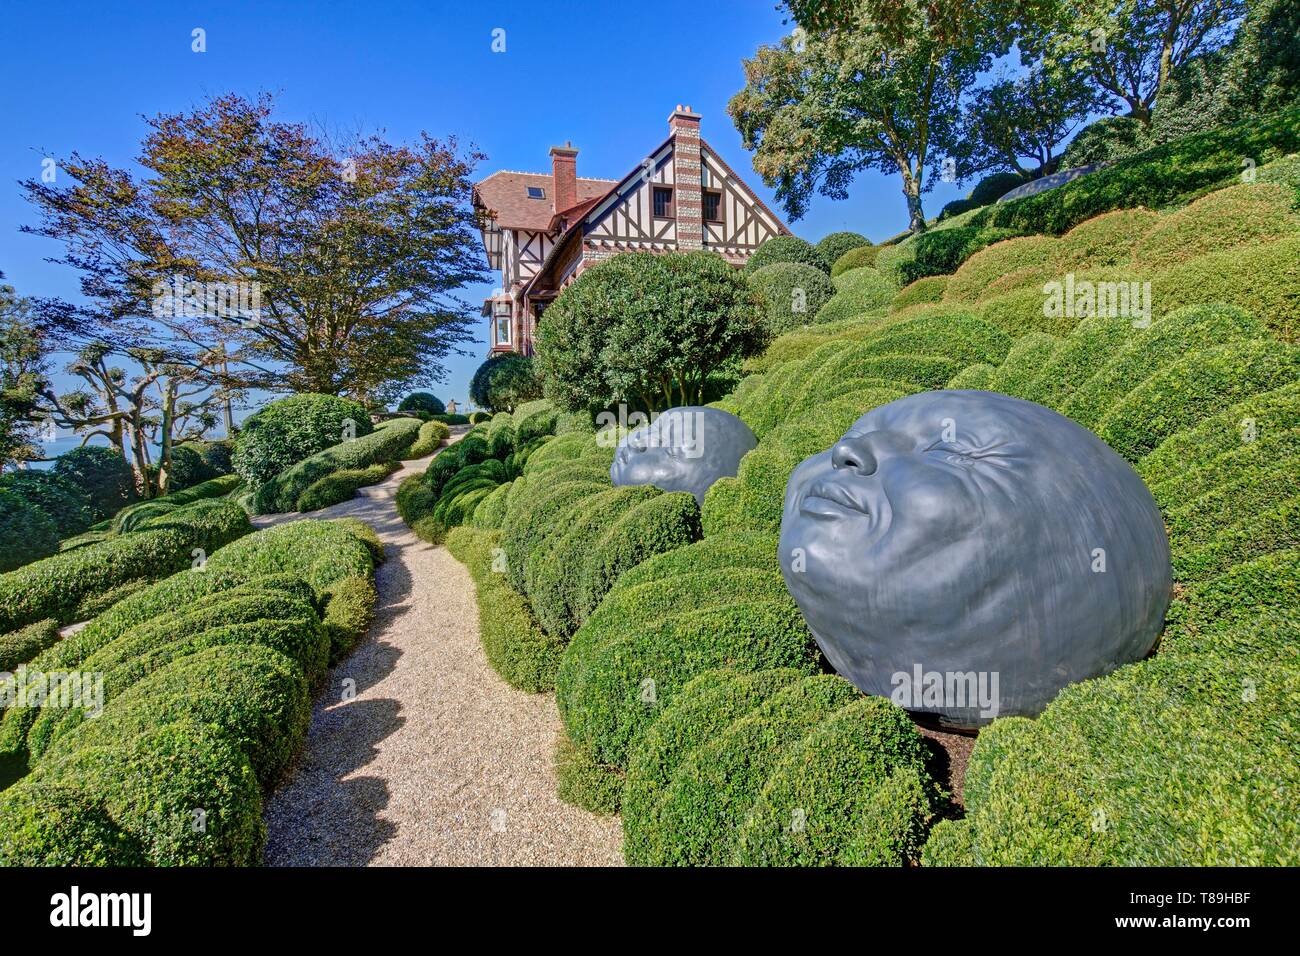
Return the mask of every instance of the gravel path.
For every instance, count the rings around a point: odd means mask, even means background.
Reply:
[[[311,514],[270,516],[253,520],[259,528],[306,517],[358,517],[375,528],[386,547],[387,559],[376,571],[378,599],[375,622],[366,640],[333,671],[316,701],[304,753],[293,777],[267,801],[267,865],[621,865],[621,829],[617,818],[600,818],[561,802],[555,793],[552,753],[561,725],[552,695],[533,695],[510,688],[488,665],[479,642],[474,586],[465,568],[443,548],[420,541],[398,517],[393,499],[400,480],[427,467],[428,458],[410,462],[381,484],[362,489],[355,499]],[[355,682],[355,695],[344,700],[348,682]]]

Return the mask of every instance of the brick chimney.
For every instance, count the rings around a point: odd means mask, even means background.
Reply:
[[[700,249],[703,245],[702,171],[700,141],[700,115],[693,112],[690,106],[678,105],[669,118],[670,133],[674,136],[674,174],[677,247],[682,250]]]
[[[552,185],[553,212],[558,214],[571,208],[578,203],[576,168],[576,158],[578,151],[567,142],[565,146],[551,147],[553,187]]]

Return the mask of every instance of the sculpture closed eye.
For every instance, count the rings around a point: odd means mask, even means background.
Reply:
[[[785,580],[824,653],[838,671],[867,693],[891,697],[910,710],[933,714],[946,725],[968,729],[1007,714],[1036,715],[1064,686],[1141,658],[1152,648],[1162,625],[1171,583],[1168,542],[1156,503],[1131,467],[1096,436],[1050,409],[996,393],[946,390],[909,396],[866,413],[831,450],[801,462],[787,485],[779,551]],[[957,694],[969,685],[981,693]]]
[[[718,478],[736,475],[741,457],[758,444],[753,433],[741,419],[721,409],[689,406],[669,409],[649,424],[631,432],[620,441],[609,474],[616,486],[649,484],[666,491],[688,491],[702,504],[705,492]]]

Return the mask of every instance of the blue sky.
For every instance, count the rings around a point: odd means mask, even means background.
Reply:
[[[22,295],[77,297],[76,273],[43,260],[59,251],[55,243],[16,231],[35,220],[16,183],[40,174],[42,158],[77,151],[120,165],[131,164],[144,128],[139,116],[189,109],[211,95],[276,93],[279,116],[344,131],[380,132],[393,141],[413,141],[422,129],[440,138],[452,134],[487,154],[483,176],[499,168],[548,171],[548,147],[569,140],[579,149],[578,175],[620,177],[666,135],[666,117],[677,103],[689,104],[703,116],[702,134],[770,205],[773,196],[758,178],[724,109],[743,84],[742,59],[788,30],[771,0],[712,0],[604,3],[332,2],[76,2],[28,3],[0,0],[0,118],[0,270]],[[864,172],[845,202],[818,198],[793,231],[814,240],[835,229],[854,229],[877,241],[906,228],[906,214],[898,177]],[[485,323],[469,355],[451,357],[449,380],[434,390],[442,397],[466,400],[468,381],[487,350]],[[966,191],[940,182],[925,200],[930,214]],[[193,29],[206,30],[206,53],[191,52]],[[505,53],[491,51],[495,29],[505,30]],[[488,284],[464,293],[473,302],[491,293]]]

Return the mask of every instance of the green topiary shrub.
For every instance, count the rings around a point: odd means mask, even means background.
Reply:
[[[844,252],[834,261],[831,272],[832,278],[838,278],[843,274],[860,268],[874,267],[881,246],[863,245]]]
[[[321,624],[329,646],[329,664],[336,664],[356,647],[367,633],[372,622],[377,595],[373,580],[367,574],[342,578],[325,590],[326,599]]]
[[[737,720],[749,715],[768,698],[804,678],[806,674],[794,669],[777,669],[746,673],[725,669],[708,671],[692,679],[647,730],[630,756],[622,800],[625,860],[632,866],[649,865],[667,856],[661,844],[662,831],[659,825],[659,807],[680,766],[695,750],[722,733]]]
[[[1137,339],[1140,331],[1134,328],[1132,320],[1127,318],[1092,318],[1081,321],[1072,333],[1064,339],[1036,376],[1021,389],[1021,397],[1054,408],[1069,398],[1075,388],[1087,380],[1116,353]]]
[[[0,672],[12,672],[20,665],[29,662],[41,652],[57,643],[60,638],[58,623],[50,618],[21,628],[13,632],[0,636]]]
[[[1300,341],[1300,236],[1211,253],[1152,275],[1152,300],[1164,311],[1210,302],[1240,306],[1265,323],[1273,334],[1287,342]]]
[[[372,433],[373,427],[364,406],[352,400],[322,394],[300,394],[272,402],[244,421],[231,461],[235,469],[251,487],[258,488],[294,465],[352,436],[359,438]]]
[[[192,484],[231,474],[233,470],[232,458],[235,440],[227,438],[219,440],[193,440],[176,445],[173,451],[184,448],[197,454],[201,463],[200,476],[189,483]]]
[[[295,504],[295,510],[302,512],[315,511],[352,499],[360,488],[381,482],[401,466],[395,461],[369,465],[362,468],[342,468],[328,474],[309,485],[299,496]]]
[[[1217,190],[1180,209],[1164,214],[1134,247],[1134,258],[1146,268],[1160,269],[1183,263],[1200,255],[1288,237],[1300,232],[1300,213],[1294,210],[1295,192],[1277,183],[1250,183]]]
[[[566,648],[556,682],[557,702],[570,735],[599,762],[616,767],[625,767],[630,749],[646,728],[688,680],[707,670],[722,666],[748,671],[791,666],[811,673],[820,659],[796,606],[786,593],[764,600],[751,599],[752,576],[744,577],[741,591],[722,591],[718,577],[705,575],[682,585],[684,589],[697,582],[699,590],[681,592],[681,603],[670,611],[651,618],[618,600],[608,614],[593,613]],[[772,568],[774,591],[780,574]]]
[[[995,243],[1022,235],[1018,230],[998,227],[965,225],[942,229],[934,229],[920,234],[911,241],[912,250],[910,260],[902,260],[896,265],[900,285],[906,285],[925,276],[953,273],[966,260],[979,251]]]
[[[112,519],[112,530],[118,534],[137,530],[154,520],[195,502],[231,495],[242,483],[238,475],[226,475],[202,482],[189,488],[125,507]]]
[[[1293,667],[1204,653],[1181,657],[1161,655],[1103,678],[1068,686],[1037,720],[1001,719],[982,732],[970,759],[965,791],[971,860],[974,865],[1291,865],[1300,844],[1299,769],[1282,756],[1300,744],[1293,721],[1300,675]]]
[[[587,498],[611,487],[606,474],[604,481],[592,480],[547,481],[543,487],[531,488],[529,495],[517,501],[517,506],[509,509],[503,527],[503,546],[508,567],[506,572],[508,582],[520,592],[526,592],[526,577],[529,561],[539,545],[558,524],[557,518],[578,505]]]
[[[986,363],[978,363],[967,367],[950,379],[944,388],[953,389],[980,390],[991,390],[991,383],[995,370],[994,366]]]
[[[513,416],[516,446],[521,447],[542,436],[554,434],[560,411],[555,404],[547,400],[538,400],[519,405]]]
[[[18,786],[0,796],[0,866],[144,866],[147,861],[142,847],[115,824],[102,804],[74,787],[50,785],[46,786]]]
[[[837,292],[818,311],[814,320],[816,324],[820,324],[848,319],[868,313],[883,310],[891,303],[896,293],[896,286],[874,269],[863,267],[841,275]]]
[[[120,451],[100,446],[85,446],[69,451],[58,457],[51,469],[53,475],[66,480],[89,498],[94,520],[99,521],[112,516],[135,497],[135,478],[130,466]]]
[[[1058,267],[1062,270],[1112,267],[1127,264],[1133,257],[1133,251],[1145,235],[1162,220],[1158,213],[1141,207],[1111,211],[1094,217],[1078,224],[1059,238],[1056,250]]]
[[[368,576],[373,572],[373,560],[368,547],[343,525],[335,522],[306,519],[261,530],[219,550],[208,559],[206,570],[210,573],[237,573],[245,576],[294,574],[308,583],[320,598],[335,583],[347,577]]]
[[[342,469],[361,469],[373,465],[398,461],[417,439],[422,423],[416,419],[397,419],[378,431],[334,445],[294,464],[258,488],[253,504],[259,514],[278,513],[295,510],[299,496],[318,480]]]
[[[450,436],[450,427],[435,419],[422,424],[416,440],[403,456],[404,460],[423,458],[433,454]]]
[[[768,265],[755,271],[749,276],[749,283],[761,296],[764,304],[767,328],[770,334],[777,335],[790,329],[811,322],[825,303],[835,295],[836,290],[824,271],[801,263],[785,262]]]
[[[447,537],[447,546],[452,555],[465,564],[475,582],[479,612],[479,634],[485,655],[493,669],[513,687],[535,693],[553,690],[564,644],[562,639],[549,636],[535,622],[524,598],[506,583],[504,569],[505,554],[501,546],[501,532],[482,531],[462,526],[451,530]]]
[[[949,279],[944,295],[945,301],[976,302],[986,298],[990,285],[1000,278],[1020,270],[1035,269],[1053,270],[1058,241],[1051,237],[1041,236],[1030,236],[1009,239],[988,246],[966,259]]]
[[[1041,370],[1049,361],[1061,344],[1061,339],[1042,332],[1032,332],[1017,339],[1001,365],[997,367],[990,380],[990,390],[1022,398],[1028,386],[1038,375]]]
[[[802,679],[778,691],[752,711],[693,749],[682,760],[659,801],[655,823],[658,838],[647,842],[661,854],[646,862],[656,865],[726,865],[736,850],[740,831],[766,782],[784,755],[825,718],[861,696],[851,684],[836,675],[818,675]]]
[[[59,548],[59,537],[54,522],[43,510],[11,491],[0,487],[0,572],[9,572],[56,553]]]
[[[259,782],[242,751],[211,726],[183,721],[155,728],[110,747],[87,747],[58,760],[45,762],[27,778],[0,795],[1,815],[22,812],[16,804],[61,808],[56,818],[15,831],[0,828],[0,833],[14,833],[3,854],[50,866],[65,858],[72,847],[87,846],[107,865],[133,865],[143,861],[155,866],[249,866],[259,864],[265,835]],[[195,808],[203,809],[204,828],[195,827]]]
[[[507,503],[512,481],[500,485],[482,500],[475,509],[469,523],[476,528],[484,530],[500,529],[505,518],[507,510]]]
[[[743,866],[902,866],[919,857],[926,829],[940,796],[926,769],[926,753],[919,733],[905,712],[882,697],[866,697],[853,700],[830,715],[781,755],[739,830],[730,863]]]
[[[473,375],[469,388],[470,399],[476,404],[492,411],[514,411],[522,404],[540,399],[542,395],[542,383],[535,369],[533,358],[513,353],[492,355],[480,365]]]
[[[1146,380],[1117,403],[1098,423],[1097,434],[1126,459],[1136,461],[1172,434],[1252,394],[1277,388],[1300,379],[1300,349],[1270,340],[1250,340],[1217,347],[1194,353]]]
[[[891,311],[897,311],[915,305],[941,302],[944,297],[947,285],[950,277],[945,275],[925,277],[917,280],[900,290],[891,303]]]
[[[813,267],[826,274],[830,274],[831,264],[819,249],[804,239],[789,235],[780,235],[767,240],[759,247],[744,265],[743,271],[751,274],[764,267],[776,263],[799,263]]]
[[[1237,340],[1262,338],[1265,334],[1263,326],[1242,309],[1228,306],[1193,306],[1177,310],[1156,322],[1149,329],[1135,330],[1131,338],[1072,393],[1060,407],[1061,412],[1088,428],[1093,428],[1108,409],[1157,371],[1187,354]]]
[[[0,474],[0,490],[12,493],[43,512],[53,524],[59,537],[64,538],[82,534],[93,522],[93,512],[88,495],[66,478],[51,471],[27,469]]]
[[[825,263],[833,265],[846,253],[854,249],[871,246],[870,241],[859,233],[848,231],[837,231],[827,235],[816,244],[816,248]]]
[[[446,414],[434,416],[434,420],[438,421],[449,426],[465,426],[471,424],[468,416],[458,413],[456,414]]]
[[[134,581],[154,581],[191,566],[196,548],[208,555],[251,530],[246,514],[236,506],[227,502],[201,503],[162,517],[160,525],[47,558],[0,576],[0,631],[7,631],[50,617],[65,625],[83,619],[80,615],[82,603]]]
[[[446,413],[446,408],[443,402],[434,395],[427,392],[413,392],[402,399],[398,407],[398,412],[421,412],[428,415],[442,415]]]
[[[557,737],[554,760],[557,795],[565,802],[598,815],[611,815],[618,812],[621,802],[624,778],[621,772],[597,764],[562,732]]]

